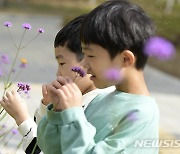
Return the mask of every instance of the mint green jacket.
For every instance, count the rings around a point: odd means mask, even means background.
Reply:
[[[47,115],[40,122],[38,126],[38,144],[42,151],[46,154],[158,154],[158,146],[150,146],[139,144],[136,142],[158,140],[159,120],[159,111],[156,103],[154,98],[146,96],[130,94],[121,92],[115,90],[114,92],[103,94],[99,94],[90,104],[84,114],[83,108],[77,107],[70,108],[61,112],[57,112],[51,111],[52,105],[48,106]]]

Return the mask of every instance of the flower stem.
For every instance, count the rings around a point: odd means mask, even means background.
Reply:
[[[20,43],[17,49],[17,50],[14,61],[13,62],[12,66],[10,70],[10,72],[8,76],[8,77],[4,91],[4,92],[3,96],[5,93],[6,89],[9,82],[10,78],[11,75],[16,61],[21,47],[22,41],[24,37],[26,30],[27,29],[25,29],[21,38]]]
[[[13,44],[17,50],[17,45],[16,44],[10,31],[8,27],[7,28],[7,29],[10,35],[11,41],[12,39]]]
[[[22,41],[24,37],[26,30],[27,29],[25,29],[22,36],[18,47],[17,50],[14,61],[13,62],[12,66],[9,73],[7,80],[4,87],[3,95],[5,95],[6,90],[10,87],[8,87],[9,82],[13,69],[15,65],[15,63],[17,59],[19,52],[21,48]],[[0,115],[4,110],[3,108],[0,112]]]
[[[19,49],[23,49],[24,48],[30,43],[34,40],[39,36],[39,32],[36,36],[29,41],[21,48]]]

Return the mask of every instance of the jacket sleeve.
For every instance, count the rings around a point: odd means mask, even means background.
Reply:
[[[36,138],[37,136],[37,126],[35,122],[34,123],[33,119],[30,118],[26,120],[18,126],[18,129],[19,131],[22,135],[23,136],[23,140],[22,145],[24,151],[29,145],[35,136]]]
[[[38,142],[40,147],[45,154],[51,153],[54,154],[58,153],[67,154],[102,154],[109,153],[116,154],[116,153],[120,154],[124,154],[124,150],[128,148],[133,145],[136,140],[142,138],[147,132],[150,128],[149,125],[152,119],[146,118],[139,119],[134,121],[130,121],[126,115],[122,120],[110,133],[106,138],[100,141],[95,142],[96,128],[92,124],[88,122],[85,116],[83,109],[80,107],[73,107],[58,113],[53,113],[50,117],[50,115],[43,119],[38,127]]]

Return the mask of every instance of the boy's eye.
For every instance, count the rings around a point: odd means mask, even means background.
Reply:
[[[61,66],[65,64],[66,63],[59,63],[60,66],[61,64]]]
[[[86,57],[93,58],[95,56],[89,55]]]

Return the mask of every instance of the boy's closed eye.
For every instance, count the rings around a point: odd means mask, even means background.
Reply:
[[[91,55],[87,55],[87,57],[92,58],[96,56]]]
[[[59,65],[63,66],[65,63],[59,63]]]

